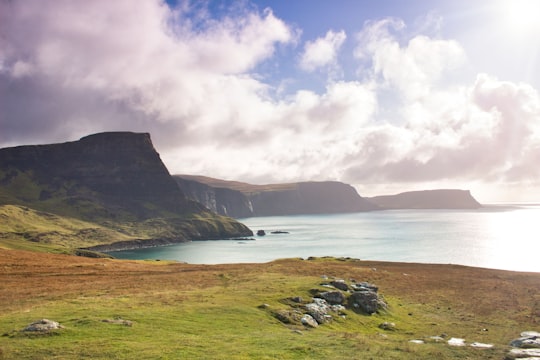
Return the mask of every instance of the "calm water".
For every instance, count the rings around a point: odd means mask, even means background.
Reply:
[[[478,210],[401,210],[332,215],[311,215],[239,219],[255,232],[261,228],[268,233],[264,237],[253,236],[257,240],[247,241],[232,240],[210,241],[200,241],[170,246],[112,253],[116,258],[177,260],[192,263],[216,264],[220,263],[265,262],[280,258],[319,256],[353,257],[368,260],[453,264],[512,270],[540,272],[540,205],[494,205]],[[275,230],[286,231],[290,234],[269,234]]]

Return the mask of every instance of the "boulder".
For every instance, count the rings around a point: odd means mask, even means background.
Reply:
[[[311,327],[313,328],[318,327],[318,323],[312,316],[308,314],[304,314],[304,315],[301,319],[301,323],[306,326]]]
[[[523,332],[521,333],[521,337],[513,340],[510,344],[510,346],[517,348],[540,348],[540,333],[532,331],[526,331],[528,332]]]
[[[334,280],[329,283],[337,289],[344,291],[348,291],[349,289],[348,285],[346,284],[344,280]]]
[[[509,353],[506,355],[505,360],[524,359],[540,359],[540,349],[511,349]]]
[[[349,303],[352,308],[360,310],[365,313],[370,314],[376,313],[380,309],[386,309],[387,305],[382,299],[380,299],[377,293],[373,291],[369,290],[363,291],[357,291],[352,294],[349,298]]]
[[[378,288],[376,285],[366,282],[362,282],[360,283],[352,284],[351,286],[354,291],[372,291],[376,293],[378,292]]]
[[[331,291],[327,292],[324,292],[319,295],[322,299],[326,300],[327,303],[333,305],[340,305],[344,303],[345,303],[346,298],[344,294],[342,292],[338,291]]]
[[[395,330],[396,324],[392,322],[382,322],[378,327],[383,330],[388,330],[392,331]]]
[[[58,329],[62,329],[63,327],[57,322],[51,320],[45,319],[41,319],[30,324],[22,330],[25,331],[29,331],[46,332],[52,330]]]
[[[275,317],[281,322],[285,324],[296,324],[300,322],[303,314],[296,310],[279,310],[274,313]]]
[[[453,337],[449,339],[447,343],[451,346],[456,346],[460,347],[461,346],[465,346],[466,344],[464,339],[460,338],[453,338]]]
[[[333,317],[328,313],[332,310],[328,303],[324,299],[318,298],[314,298],[312,303],[309,303],[304,306],[304,308],[308,314],[312,316],[317,322],[317,323],[322,324],[328,321]]]

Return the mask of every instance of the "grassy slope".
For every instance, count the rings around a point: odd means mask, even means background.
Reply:
[[[10,205],[0,205],[0,248],[33,250],[59,253],[72,253],[75,249],[138,239],[151,239],[168,235],[173,237],[185,228],[187,232],[196,223],[198,229],[214,228],[231,231],[232,223],[231,219],[214,215],[205,218],[205,213],[197,214],[171,222],[170,219],[150,219],[145,221],[135,222],[118,221],[105,223],[107,226],[78,219],[35,210],[26,206]],[[218,223],[215,219],[221,219]]]
[[[24,206],[6,205],[0,205],[0,247],[15,249],[22,249],[58,252],[67,252],[75,248],[96,245],[109,242],[113,239],[122,240],[129,240],[130,236],[96,224],[45,212],[40,212]]]
[[[249,194],[262,192],[269,191],[279,191],[292,190],[297,187],[297,183],[280,183],[276,184],[256,185],[242,182],[217,179],[204,176],[190,175],[176,175],[187,180],[191,180],[199,182],[213,187],[220,188],[225,188],[234,190],[239,191],[245,194]]]
[[[75,358],[110,359],[156,358],[169,359],[352,359],[502,359],[507,350],[509,341],[525,330],[537,330],[540,325],[540,274],[517,273],[446,265],[425,265],[320,259],[311,261],[281,260],[266,264],[196,265],[159,262],[147,262],[94,259],[0,249],[0,335],[0,359],[71,359]],[[323,275],[376,283],[390,306],[389,312],[370,316],[349,312],[347,317],[312,330],[301,329],[301,334],[275,320],[271,311],[288,308],[280,300],[293,296],[309,297],[309,289],[318,288]],[[468,340],[495,344],[495,348],[485,350],[451,347],[444,343],[412,344],[408,341],[443,334]],[[41,317],[58,321],[66,327],[52,335],[30,336],[17,331]],[[105,323],[101,320],[116,318],[133,321],[133,327]],[[396,331],[385,332],[377,327],[383,321],[396,322]],[[270,304],[268,309],[257,308],[262,303]]]

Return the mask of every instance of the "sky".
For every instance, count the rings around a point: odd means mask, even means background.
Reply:
[[[354,185],[362,197],[406,191],[441,188],[469,189],[480,202],[540,202],[540,21],[540,0],[336,0],[172,1],[150,0],[53,0],[0,0],[0,147],[73,141],[89,134],[106,131],[150,132],[156,150],[172,174],[195,174],[259,184],[301,181],[339,180]]]

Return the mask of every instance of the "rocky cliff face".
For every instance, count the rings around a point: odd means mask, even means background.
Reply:
[[[118,227],[120,223],[130,222],[135,227],[144,225],[144,233],[156,238],[165,238],[173,242],[227,236],[250,235],[251,231],[234,220],[221,218],[211,213],[199,203],[187,199],[169,173],[152,144],[149,133],[114,132],[97,134],[84,137],[78,141],[47,145],[23,146],[0,149],[0,204],[11,204],[24,205],[44,211],[107,224]]]
[[[4,173],[2,183],[6,185],[21,175],[28,175],[40,191],[38,199],[25,198],[28,200],[46,200],[61,194],[75,202],[87,197],[93,197],[106,204],[118,207],[142,218],[155,216],[151,206],[144,206],[152,203],[159,206],[158,210],[183,211],[190,212],[204,209],[194,202],[190,202],[178,188],[152,145],[149,134],[140,134],[124,132],[93,134],[77,141],[59,144],[28,146],[0,149],[0,168]]]
[[[249,217],[254,216],[253,206],[248,196],[244,194],[240,191],[223,187],[214,187],[201,182],[178,176],[173,176],[181,190],[186,194],[186,196],[190,199],[198,202],[214,212],[226,216],[231,216],[237,218]]]
[[[378,207],[362,198],[352,186],[338,182],[304,182],[288,184],[260,185],[255,185],[237,182],[230,182],[211,178],[183,175],[173,176],[181,188],[189,198],[200,202],[210,209],[220,214],[236,217],[270,216],[306,214],[341,213],[376,210]]]
[[[443,189],[431,190],[406,192],[395,195],[378,196],[367,198],[370,201],[384,209],[473,209],[480,208],[481,204],[477,200],[473,198],[469,190]]]

